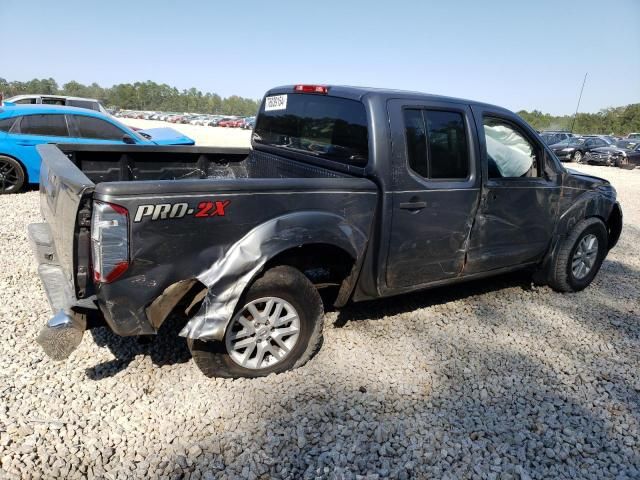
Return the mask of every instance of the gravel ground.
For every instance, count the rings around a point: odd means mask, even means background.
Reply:
[[[166,334],[149,344],[115,337],[102,328],[86,335],[80,348],[63,364],[46,359],[33,339],[49,312],[25,235],[26,224],[38,220],[37,191],[0,197],[4,215],[0,220],[0,326],[3,332],[0,353],[0,478],[410,478],[640,478],[640,379],[638,375],[640,348],[640,172],[581,166],[581,170],[609,178],[618,190],[625,216],[624,233],[591,287],[579,294],[561,295],[545,287],[532,287],[527,275],[519,274],[354,306],[327,314],[324,348],[307,366],[292,372],[255,380],[220,380],[204,378],[190,360],[183,340],[175,336],[178,325],[166,324]]]

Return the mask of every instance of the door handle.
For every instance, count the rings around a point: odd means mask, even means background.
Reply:
[[[427,203],[423,201],[417,201],[415,202],[403,202],[399,204],[399,208],[403,209],[416,211],[427,207]]]

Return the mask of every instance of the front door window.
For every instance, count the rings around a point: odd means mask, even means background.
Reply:
[[[529,140],[513,125],[501,119],[485,117],[483,122],[487,155],[489,178],[505,178],[536,177],[541,176],[538,161],[536,150]]]

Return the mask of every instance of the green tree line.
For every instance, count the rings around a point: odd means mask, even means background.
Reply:
[[[236,95],[224,98],[215,93],[201,91],[195,88],[180,90],[165,84],[159,84],[151,81],[120,84],[109,87],[102,87],[96,83],[85,85],[72,80],[60,87],[53,78],[34,79],[26,82],[10,81],[0,78],[0,91],[7,97],[20,94],[56,94],[95,98],[101,101],[105,106],[114,108],[176,112],[186,112],[237,115],[254,115],[259,107],[259,100],[240,97]],[[571,130],[572,124],[574,132],[586,134],[611,134],[622,135],[632,132],[640,132],[640,103],[624,106],[604,109],[596,113],[579,113],[574,120],[572,115],[556,116],[534,110],[530,112],[523,110],[517,113],[537,130]]]
[[[576,133],[585,134],[606,134],[623,135],[633,132],[640,132],[640,102],[626,106],[603,109],[596,113],[578,113],[575,117],[575,123],[573,115],[555,116],[535,110],[531,112],[522,110],[517,113],[532,126],[538,130],[571,130]]]
[[[185,112],[250,116],[255,114],[259,106],[259,100],[240,97],[235,95],[225,98],[215,93],[201,91],[195,88],[180,90],[165,84],[159,84],[151,81],[119,84],[108,87],[102,87],[95,82],[89,85],[85,85],[75,81],[71,81],[60,86],[53,78],[34,79],[26,82],[16,81],[9,81],[0,77],[0,92],[4,93],[5,98],[20,94],[55,94],[84,97],[98,99],[108,108],[112,108],[174,112]]]

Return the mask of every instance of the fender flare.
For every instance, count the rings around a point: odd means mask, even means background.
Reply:
[[[559,215],[550,246],[547,253],[543,259],[536,274],[537,282],[546,283],[548,279],[549,269],[554,262],[560,245],[565,237],[577,223],[584,219],[592,217],[600,218],[606,226],[609,218],[616,204],[615,199],[594,191],[588,191],[582,195],[565,211]]]
[[[319,211],[301,211],[274,218],[254,228],[229,248],[225,255],[217,260],[212,266],[200,274],[197,279],[209,289],[199,310],[178,334],[189,339],[212,340],[222,340],[240,297],[269,260],[285,250],[311,243],[321,243],[333,245],[346,251],[359,263],[365,250],[367,239],[365,234],[338,215]]]

